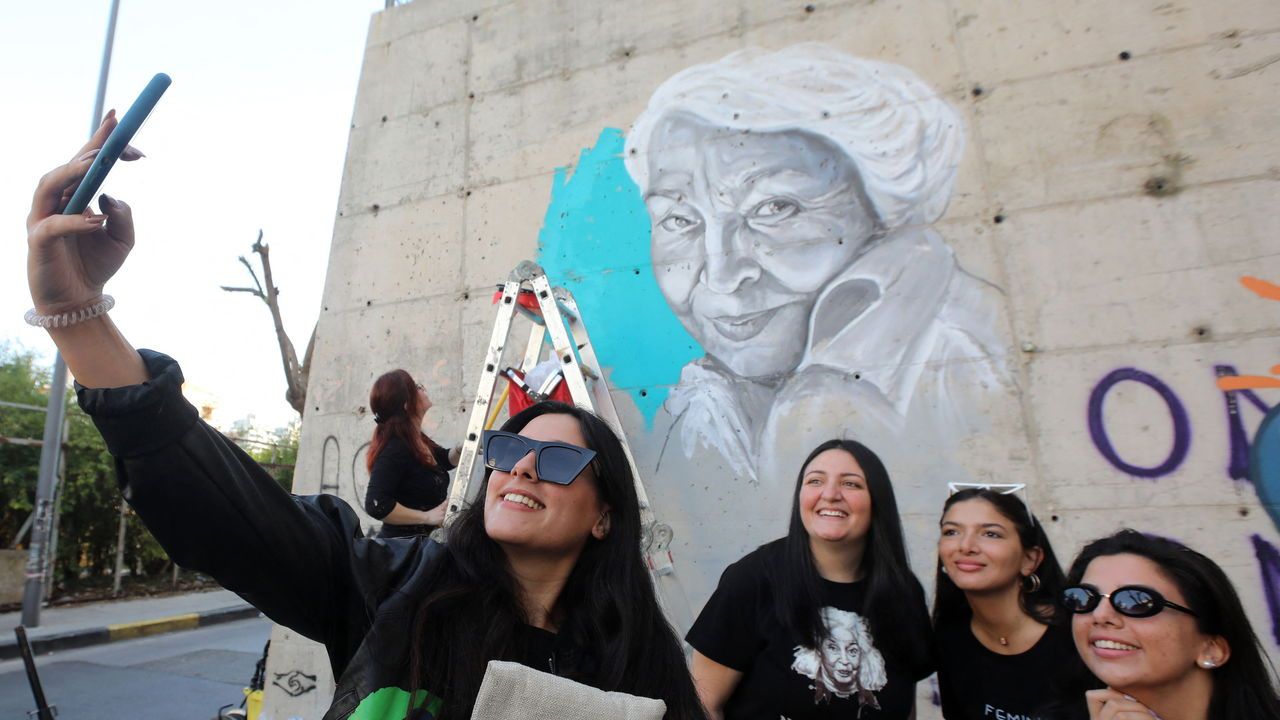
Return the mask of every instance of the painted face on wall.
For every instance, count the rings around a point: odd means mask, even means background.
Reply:
[[[753,133],[717,128],[687,114],[674,113],[658,123],[652,135],[648,158],[650,183],[645,198],[652,222],[651,252],[658,284],[672,310],[708,354],[742,377],[768,377],[792,371],[803,356],[808,334],[810,313],[821,290],[856,258],[872,237],[876,226],[852,161],[829,140],[803,130]]]

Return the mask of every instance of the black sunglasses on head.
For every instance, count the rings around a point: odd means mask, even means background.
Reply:
[[[1128,585],[1120,587],[1107,594],[1102,593],[1094,587],[1087,584],[1065,588],[1062,594],[1063,607],[1074,614],[1086,614],[1095,610],[1103,598],[1107,598],[1115,610],[1122,615],[1135,618],[1147,618],[1157,614],[1167,607],[1195,616],[1196,612],[1186,607],[1169,601],[1154,589],[1137,585]]]
[[[535,452],[535,470],[538,480],[568,486],[590,463],[597,456],[595,451],[568,443],[555,441],[538,441],[510,432],[495,430],[487,430],[482,435],[484,459],[486,467],[503,472],[511,472],[517,463],[531,452]]]

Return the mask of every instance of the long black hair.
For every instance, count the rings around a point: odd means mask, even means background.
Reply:
[[[952,506],[961,502],[977,499],[984,500],[1012,524],[1023,549],[1040,548],[1044,557],[1035,572],[1040,581],[1034,591],[1029,591],[1025,583],[1020,588],[1019,604],[1023,612],[1043,624],[1055,624],[1065,618],[1060,611],[1060,599],[1065,580],[1064,573],[1041,523],[1034,517],[1022,500],[1011,494],[1004,494],[983,488],[968,488],[952,494],[944,504],[943,518]],[[936,569],[933,625],[956,622],[967,622],[973,613],[964,594],[944,571],[940,557]]]
[[[639,503],[630,466],[618,437],[604,422],[588,411],[560,402],[538,403],[510,418],[501,429],[519,433],[532,419],[547,414],[565,414],[577,420],[588,447],[598,453],[592,465],[601,500],[610,506],[610,530],[603,539],[589,538],[557,600],[557,617],[562,617],[556,643],[575,649],[577,655],[556,671],[599,688],[664,700],[668,719],[705,718],[690,676],[679,640],[663,615],[642,555]],[[435,568],[431,592],[419,606],[414,618],[410,670],[416,689],[422,686],[443,698],[442,718],[469,718],[489,660],[518,660],[526,649],[527,621],[504,551],[485,531],[483,499],[489,478],[487,471],[476,502],[461,511],[448,533],[447,552]]]
[[[861,615],[867,619],[874,637],[881,638],[876,647],[887,657],[893,657],[914,670],[926,670],[929,664],[929,622],[922,588],[910,570],[897,503],[887,470],[878,456],[863,444],[849,439],[832,439],[817,446],[801,465],[796,482],[788,533],[784,540],[784,562],[770,567],[779,621],[796,637],[804,638],[817,647],[827,630],[821,618],[821,583],[813,558],[809,536],[803,524],[799,497],[806,468],[819,454],[836,448],[850,454],[863,470],[871,500],[871,522],[862,561],[862,572],[867,588]]]
[[[1214,688],[1208,715],[1212,718],[1252,719],[1280,718],[1280,696],[1277,692],[1275,672],[1262,649],[1231,581],[1214,561],[1178,542],[1125,528],[1115,534],[1089,543],[1075,560],[1067,577],[1067,586],[1079,585],[1091,561],[1099,557],[1126,554],[1144,557],[1156,564],[1170,581],[1177,586],[1191,609],[1195,611],[1197,627],[1203,634],[1224,637],[1230,652],[1228,661],[1212,670]]]

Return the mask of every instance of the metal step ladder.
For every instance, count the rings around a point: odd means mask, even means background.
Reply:
[[[533,322],[519,370],[526,374],[541,362],[547,336],[575,405],[593,412],[615,430],[633,474],[641,514],[642,550],[670,619],[682,634],[692,622],[690,606],[676,575],[670,545],[674,535],[669,525],[657,522],[598,359],[576,301],[566,288],[552,287],[542,267],[526,259],[512,271],[497,300],[498,309],[480,375],[456,471],[449,490],[445,519],[446,531],[454,516],[472,499],[472,481],[479,456],[482,433],[496,422],[506,396],[494,404],[499,382],[507,383],[507,375],[501,366],[516,311]],[[536,312],[529,307],[536,304]]]

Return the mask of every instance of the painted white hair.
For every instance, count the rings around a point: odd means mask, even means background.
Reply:
[[[877,691],[887,685],[887,670],[882,654],[876,649],[865,619],[856,613],[842,610],[829,606],[821,609],[820,613],[823,624],[828,629],[835,627],[843,627],[850,628],[860,649],[858,672],[858,688]],[[821,666],[821,654],[819,649],[797,646],[794,650],[794,658],[792,670],[812,679],[817,679]]]
[[[804,43],[774,52],[753,48],[735,52],[718,61],[690,67],[669,78],[654,92],[645,111],[636,119],[626,141],[625,165],[642,192],[648,191],[648,150],[652,133],[662,119],[675,112],[691,115],[719,128],[752,132],[805,131],[828,139],[845,152],[857,168],[868,197],[883,227],[890,230],[903,226],[932,223],[942,216],[949,202],[964,143],[963,123],[957,111],[913,72],[896,64],[859,58],[818,43]]]

